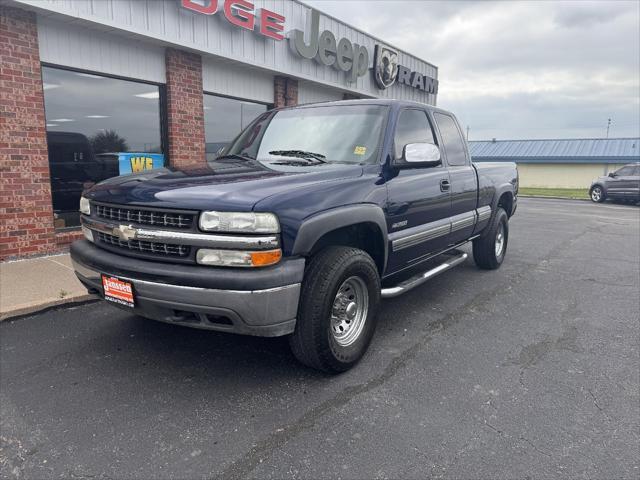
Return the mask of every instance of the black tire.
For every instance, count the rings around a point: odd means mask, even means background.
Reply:
[[[498,269],[501,265],[505,257],[507,249],[509,232],[508,217],[507,212],[499,206],[489,225],[480,237],[473,241],[473,254],[475,263],[479,268],[489,270]],[[501,231],[503,240],[501,251],[498,254],[496,250],[497,236]]]
[[[600,185],[594,185],[590,190],[589,194],[592,201],[596,203],[601,203],[605,201],[606,199],[606,195],[602,186]]]
[[[347,371],[360,360],[366,351],[374,334],[381,287],[378,271],[372,258],[364,251],[349,247],[328,247],[311,258],[303,281],[295,331],[289,338],[289,343],[293,353],[298,360],[307,366],[326,372],[337,373]],[[347,287],[352,282],[356,283],[363,295],[354,296],[355,301],[343,295],[340,298],[347,302],[358,304],[367,305],[367,309],[358,309],[356,316],[352,321],[361,327],[351,343],[345,346],[340,344],[331,319],[338,291],[349,293],[349,290],[340,290],[346,283]],[[347,307],[343,306],[339,311],[347,318]]]

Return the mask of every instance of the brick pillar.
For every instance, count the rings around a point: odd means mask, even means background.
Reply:
[[[0,259],[50,253],[56,250],[45,120],[43,91],[35,14],[0,4]]]
[[[202,165],[206,164],[202,72],[202,63],[200,55],[172,48],[166,48],[166,75],[168,130],[168,154],[172,166],[181,167],[192,165]]]
[[[274,76],[274,106],[277,108],[288,106],[294,106],[298,104],[298,81],[287,77],[279,76]]]

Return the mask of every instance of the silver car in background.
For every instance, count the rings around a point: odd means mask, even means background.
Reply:
[[[615,171],[608,174],[608,176],[600,177],[593,181],[589,191],[591,200],[597,203],[604,202],[607,198],[620,201],[635,203],[640,202],[640,163],[633,163],[624,166]]]

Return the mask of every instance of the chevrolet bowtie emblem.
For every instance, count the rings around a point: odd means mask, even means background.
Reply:
[[[129,225],[120,225],[113,229],[113,235],[124,241],[129,241],[135,239],[136,235],[136,229]]]

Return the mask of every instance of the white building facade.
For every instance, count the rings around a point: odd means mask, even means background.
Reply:
[[[357,98],[393,98],[435,105],[438,88],[438,68],[348,24],[294,0],[6,0],[0,4],[0,67],[4,70],[0,81],[4,94],[2,111],[14,119],[3,131],[0,143],[7,150],[9,182],[23,183],[7,189],[5,204],[16,203],[5,216],[10,222],[6,235],[15,229],[28,235],[3,244],[3,258],[51,252],[75,237],[78,227],[77,201],[83,188],[110,176],[162,165],[182,166],[203,163],[262,112],[275,107]],[[38,219],[23,220],[29,211]]]

